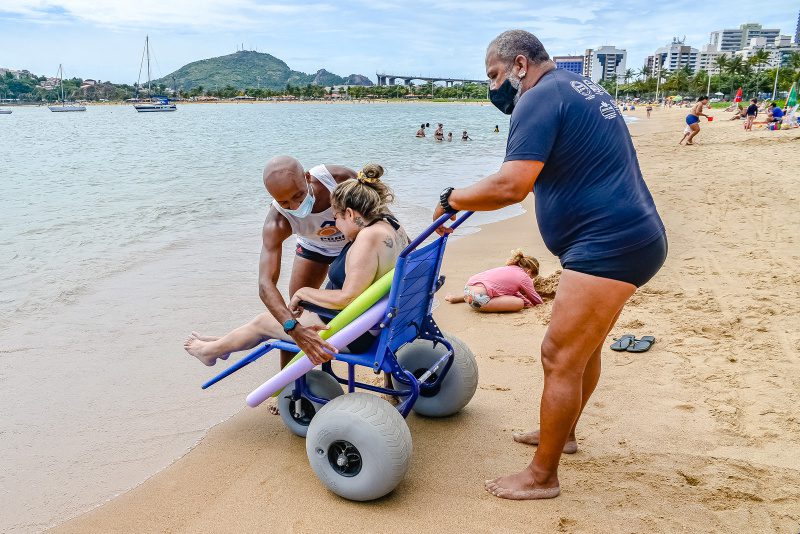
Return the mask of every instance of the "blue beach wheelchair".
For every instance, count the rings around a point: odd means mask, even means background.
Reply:
[[[456,413],[468,404],[477,389],[478,371],[474,355],[462,341],[441,332],[431,315],[434,295],[445,281],[439,274],[448,235],[438,237],[426,246],[420,245],[453,215],[445,214],[412,241],[399,255],[384,317],[375,327],[381,329],[371,346],[364,354],[339,353],[335,360],[347,364],[347,377],[337,376],[329,362],[309,372],[284,388],[278,396],[278,404],[282,420],[290,431],[305,438],[307,454],[312,468],[325,486],[335,493],[350,500],[365,501],[382,497],[392,491],[402,480],[409,466],[412,452],[412,439],[405,418],[412,410],[426,417],[445,417]],[[203,385],[204,389],[275,349],[300,352],[295,344],[282,341],[269,341]],[[388,373],[391,383],[382,386],[356,381],[356,366],[368,367],[375,374]],[[396,407],[383,398],[356,389],[398,397],[400,401]],[[472,212],[464,212],[449,228],[458,228]]]

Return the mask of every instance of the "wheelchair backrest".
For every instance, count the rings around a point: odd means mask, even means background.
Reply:
[[[404,344],[416,339],[425,319],[431,312],[434,295],[447,239],[447,236],[438,238],[433,242],[398,259],[389,299],[388,307],[395,315],[391,320],[388,327],[382,333],[381,345],[385,344],[391,351],[395,351]]]

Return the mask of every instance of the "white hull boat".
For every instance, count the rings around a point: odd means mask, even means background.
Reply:
[[[86,107],[79,105],[71,105],[66,104],[62,105],[47,106],[53,112],[75,112],[86,111]]]
[[[137,112],[165,112],[176,111],[176,105],[167,103],[154,103],[150,104],[135,104],[134,107]]]

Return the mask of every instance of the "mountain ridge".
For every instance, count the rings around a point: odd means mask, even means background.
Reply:
[[[314,75],[291,69],[284,61],[268,53],[249,51],[238,51],[232,54],[199,60],[186,64],[175,71],[152,82],[172,87],[174,81],[178,88],[187,91],[202,86],[207,90],[216,87],[232,86],[237,89],[261,88],[275,90],[284,89],[287,85],[302,86],[311,84],[323,86],[338,85],[374,85],[367,77],[357,74],[352,74],[347,77],[342,77],[320,68]]]

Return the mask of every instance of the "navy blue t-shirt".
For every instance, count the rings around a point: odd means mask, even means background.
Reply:
[[[555,69],[544,75],[535,86],[521,96],[512,114],[505,161],[522,160],[542,161],[544,166],[534,185],[536,216],[541,234],[548,249],[563,261],[593,260],[622,254],[650,244],[662,235],[664,228],[651,195],[643,179],[628,129],[611,96],[598,85],[581,76],[562,69]]]

